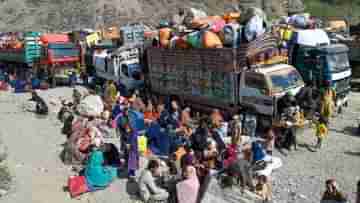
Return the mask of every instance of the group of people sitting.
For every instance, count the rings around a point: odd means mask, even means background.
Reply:
[[[136,139],[143,134],[147,137],[148,147],[152,154],[163,159],[168,169],[167,176],[171,176],[172,182],[177,187],[166,186],[168,191],[161,189],[156,183],[157,170],[163,162],[159,159],[150,161],[148,170],[142,173],[139,180],[140,192],[143,200],[153,199],[157,201],[167,199],[175,189],[178,202],[195,202],[199,197],[199,189],[209,175],[218,174],[226,174],[230,177],[236,174],[241,181],[242,188],[247,188],[258,193],[265,200],[271,200],[270,174],[269,170],[265,170],[267,164],[271,164],[275,137],[272,127],[267,128],[265,132],[260,135],[248,130],[244,130],[242,116],[238,115],[226,120],[224,115],[220,110],[214,109],[210,116],[201,117],[192,113],[189,107],[181,109],[176,100],[161,102],[154,100],[143,102],[140,97],[135,95],[128,99],[122,98],[117,101],[113,109],[113,117],[117,122],[117,126],[121,138],[122,148],[125,152],[128,168],[129,177],[134,177],[136,172],[139,168],[139,156]],[[194,194],[193,201],[189,201],[189,194]],[[139,115],[134,117],[134,112]],[[186,193],[181,191],[191,190]],[[187,184],[181,184],[183,180]],[[181,185],[185,185],[183,190]]]
[[[247,189],[257,193],[263,200],[268,201],[272,200],[271,183],[271,171],[281,166],[281,160],[272,156],[273,149],[281,134],[286,136],[285,142],[289,149],[293,142],[296,148],[295,132],[294,128],[269,126],[261,131],[257,130],[256,122],[249,122],[244,113],[230,117],[225,113],[215,108],[209,116],[202,116],[191,111],[190,107],[181,108],[176,100],[167,100],[161,101],[159,97],[143,100],[136,91],[131,97],[116,96],[112,82],[107,84],[109,88],[105,88],[104,101],[107,107],[101,117],[80,117],[71,122],[69,138],[65,146],[64,160],[69,164],[79,164],[85,165],[83,172],[91,191],[108,186],[116,176],[116,169],[126,168],[130,180],[138,181],[140,197],[146,202],[150,200],[159,201],[171,200],[175,196],[175,201],[182,203],[194,203],[202,196],[200,189],[204,184],[206,178],[214,174],[238,180],[242,189]],[[148,167],[140,174],[136,173],[140,170],[140,154],[145,152],[140,150],[139,139],[146,137],[147,156],[152,155]],[[120,150],[113,144],[105,143],[103,137],[111,127],[115,128],[120,138]],[[294,116],[297,109],[289,112],[293,106],[293,99],[284,103],[290,108],[284,109],[284,113]],[[79,97],[73,103],[79,103]]]
[[[269,173],[256,174],[254,168],[259,171],[264,170],[267,163],[271,163],[275,137],[272,128],[268,128],[264,134],[260,136],[244,130],[240,114],[228,119],[220,110],[214,109],[210,116],[201,117],[197,114],[192,113],[189,107],[181,109],[176,100],[161,102],[148,98],[145,103],[135,92],[131,98],[117,97],[110,113],[106,109],[100,117],[81,117],[72,118],[70,127],[67,133],[68,137],[63,154],[63,159],[66,164],[81,166],[79,170],[80,174],[85,176],[90,192],[107,187],[116,177],[116,171],[120,168],[126,168],[130,180],[138,181],[140,197],[145,201],[151,200],[160,201],[175,198],[177,202],[196,202],[200,195],[200,188],[208,175],[219,174],[226,174],[230,177],[235,174],[241,181],[241,186],[259,193],[263,199],[271,200],[271,192]],[[147,168],[139,174],[140,164],[140,156],[139,141],[140,137],[147,137],[146,145],[150,160]],[[111,127],[115,128],[120,138],[120,150],[113,144],[104,142],[104,136]],[[79,97],[74,97],[74,104],[79,102]],[[163,184],[158,184],[159,174],[161,178]]]

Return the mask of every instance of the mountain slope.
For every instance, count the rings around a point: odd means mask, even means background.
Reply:
[[[100,24],[111,25],[119,25],[134,22],[142,21],[148,24],[156,25],[160,19],[167,19],[181,7],[192,7],[204,10],[210,14],[221,14],[227,9],[239,5],[239,3],[261,6],[265,4],[270,7],[270,12],[277,12],[281,11],[280,2],[285,0],[190,0],[184,0],[180,1],[176,0],[71,0],[0,0],[0,31],[20,31],[29,30],[52,31],[59,31],[83,28],[93,28]]]

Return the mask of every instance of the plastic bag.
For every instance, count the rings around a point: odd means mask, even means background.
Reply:
[[[260,17],[256,15],[257,16],[252,17],[248,23],[246,24],[244,33],[247,41],[250,42],[254,40],[261,35],[265,33],[264,22],[264,20]]]

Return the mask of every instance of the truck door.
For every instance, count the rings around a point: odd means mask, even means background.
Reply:
[[[240,101],[241,105],[256,111],[257,113],[262,114],[268,116],[273,116],[275,104],[274,97],[270,96],[270,89],[265,77],[262,74],[253,72],[242,73],[241,79],[240,90]]]

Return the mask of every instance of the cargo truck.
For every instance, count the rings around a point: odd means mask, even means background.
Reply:
[[[213,108],[224,110],[233,114],[237,113],[241,110],[245,111],[249,111],[258,115],[259,120],[269,122],[277,118],[277,101],[288,92],[293,92],[295,95],[304,85],[302,78],[295,68],[286,64],[287,60],[283,53],[279,52],[276,39],[270,36],[264,36],[251,43],[242,45],[236,49],[229,48],[213,49],[193,49],[185,50],[177,49],[149,48],[147,51],[147,60],[149,72],[146,77],[147,84],[153,94],[174,97],[182,103],[202,111],[207,111]]]
[[[52,83],[52,86],[55,86],[59,84],[63,84],[67,85],[72,83],[76,83],[76,78],[78,78],[79,72],[76,68],[76,64],[80,63],[80,47],[72,43],[68,42],[64,43],[49,43],[42,46],[41,58],[40,62],[34,68],[36,73],[45,72],[46,77],[48,77]],[[40,77],[40,79],[46,79],[41,77]]]
[[[110,80],[115,81],[122,95],[128,95],[132,91],[136,89],[142,89],[144,84],[143,75],[143,69],[141,64],[141,60],[142,46],[123,46],[119,48],[114,50],[103,50],[99,55],[95,55],[95,65],[96,78],[103,81]]]
[[[305,82],[311,82],[316,85],[317,89],[320,90],[327,87],[331,87],[335,90],[336,96],[336,106],[338,107],[338,111],[341,112],[343,106],[347,106],[348,102],[348,96],[350,92],[350,84],[352,72],[351,69],[348,56],[349,48],[343,44],[331,44],[330,40],[324,30],[318,29],[313,30],[299,30],[294,33],[292,39],[293,44],[290,52],[291,64],[296,67],[302,76]]]
[[[40,33],[36,32],[28,32],[24,33],[24,37],[23,41],[22,46],[17,48],[5,47],[0,48],[0,62],[7,64],[7,67],[11,73],[12,72],[17,73],[18,78],[27,79],[27,72],[35,65],[40,61],[41,56],[41,52]]]

